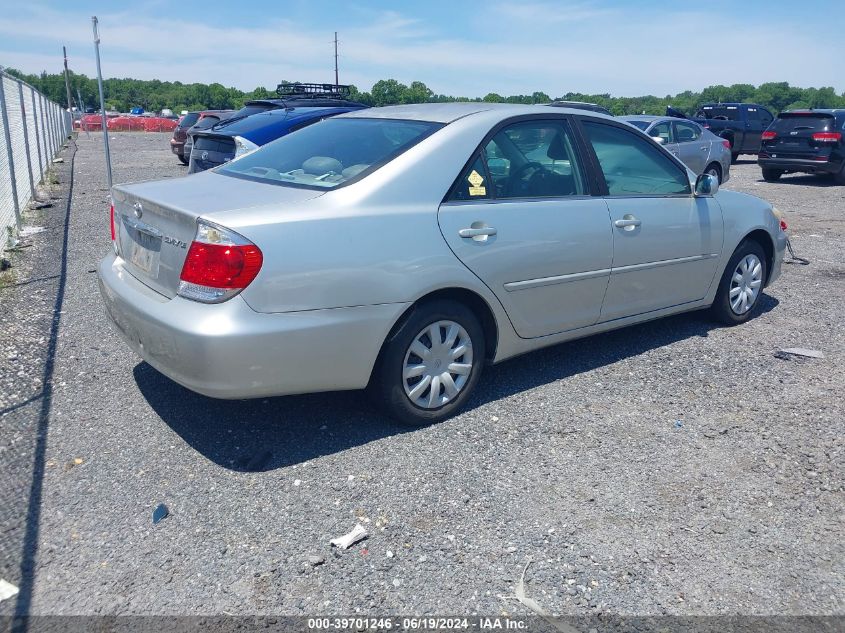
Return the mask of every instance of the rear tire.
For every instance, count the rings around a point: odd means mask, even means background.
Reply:
[[[715,299],[710,311],[713,318],[721,323],[731,326],[746,322],[751,316],[760,299],[768,275],[766,255],[761,245],[756,241],[747,239],[738,246],[725,269],[721,278]],[[742,300],[744,294],[746,299]]]
[[[833,175],[834,182],[839,185],[845,185],[845,164],[838,174]]]
[[[783,170],[762,168],[762,175],[764,180],[768,182],[774,182],[778,181],[783,174]]]
[[[720,185],[722,184],[722,171],[721,167],[718,163],[714,162],[706,167],[704,171],[705,174],[713,175],[717,178]]]
[[[739,156],[739,152],[733,152],[732,150],[731,157],[731,163],[734,164],[738,161]]]
[[[485,341],[483,328],[474,313],[464,304],[447,300],[439,300],[419,305],[385,342],[368,387],[368,393],[377,406],[401,423],[414,426],[426,425],[441,421],[457,413],[465,404],[479,380],[485,360]]]

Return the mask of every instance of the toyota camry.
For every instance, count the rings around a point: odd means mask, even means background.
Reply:
[[[625,122],[585,110],[482,103],[395,106],[351,112],[308,126],[222,166],[190,177],[117,186],[112,190],[111,227],[113,250],[99,265],[99,285],[110,320],[135,352],[159,371],[188,388],[211,397],[234,399],[333,390],[368,389],[377,403],[401,421],[421,425],[447,418],[465,405],[486,366],[535,349],[672,314],[706,308],[724,324],[741,324],[751,316],[764,288],[779,276],[787,239],[770,204],[755,197],[719,189],[718,179],[706,173],[698,177],[662,146]]]

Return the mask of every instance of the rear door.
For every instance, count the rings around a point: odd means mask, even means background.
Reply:
[[[601,313],[601,322],[645,313],[702,299],[706,294],[715,275],[722,246],[723,226],[721,208],[714,198],[694,198],[686,170],[636,132],[606,121],[586,120],[581,124],[604,178],[613,234],[613,261],[610,279]]]
[[[695,123],[687,121],[675,121],[674,125],[679,157],[684,164],[697,174],[702,173],[706,166],[710,151],[710,142],[702,139],[703,129]]]
[[[765,110],[756,106],[748,106],[746,112],[745,133],[742,148],[746,152],[757,153],[761,146],[761,139],[762,133],[769,125],[772,121],[772,115]]]
[[[597,321],[609,278],[612,259],[612,240],[607,204],[599,197],[590,195],[585,163],[576,147],[568,118],[514,120],[495,130],[458,177],[452,190],[439,210],[439,223],[444,238],[456,256],[496,294],[520,337],[532,338],[590,325]]]
[[[764,143],[764,149],[772,158],[785,159],[814,160],[823,161],[827,160],[835,143],[830,142],[827,135],[839,133],[841,138],[841,130],[837,130],[835,117],[829,113],[807,111],[809,112],[789,112],[781,113],[770,127],[768,137],[774,132],[774,138],[768,138]]]

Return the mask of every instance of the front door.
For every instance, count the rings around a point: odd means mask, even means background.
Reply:
[[[681,121],[674,122],[675,136],[679,150],[678,158],[697,175],[704,172],[710,152],[710,142],[702,139],[703,131],[696,123]]]
[[[613,261],[611,275],[601,315],[602,322],[696,301],[705,296],[715,275],[722,246],[723,228],[721,209],[715,199],[693,196],[687,171],[658,148],[634,132],[612,124],[591,121],[582,123],[605,180],[613,235]]]
[[[607,287],[612,259],[612,237],[607,205],[602,198],[589,196],[584,163],[578,155],[566,118],[548,120],[530,120],[507,124],[490,139],[460,175],[447,200],[439,208],[439,223],[443,236],[457,257],[493,291],[502,303],[518,334],[525,338],[537,337],[593,324],[599,319],[602,301]]]

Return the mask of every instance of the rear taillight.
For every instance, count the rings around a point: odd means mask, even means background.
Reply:
[[[260,271],[263,261],[263,255],[257,246],[242,236],[228,229],[201,221],[198,224],[197,234],[188,251],[181,273],[178,294],[186,298],[207,303],[217,303],[227,300],[240,292],[252,282]]]
[[[842,134],[839,132],[818,132],[812,134],[812,139],[817,142],[826,143],[836,143],[842,140]]]
[[[724,147],[730,150],[731,148],[731,146],[730,141],[726,140],[723,139],[721,142]]]
[[[785,232],[788,228],[788,226],[785,220],[781,219],[780,220],[780,229]]]
[[[762,133],[762,140],[772,140],[776,138],[778,134],[774,131],[767,130]]]

